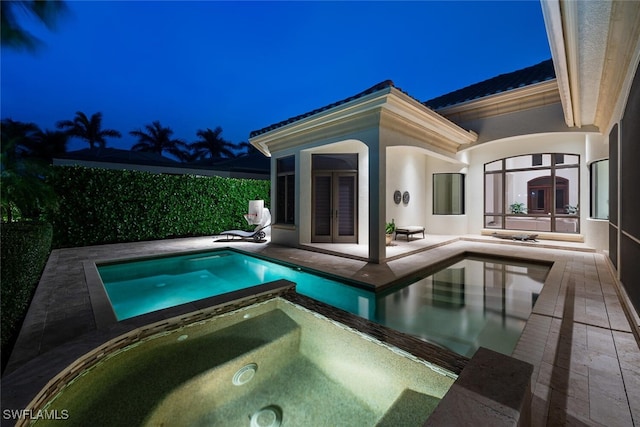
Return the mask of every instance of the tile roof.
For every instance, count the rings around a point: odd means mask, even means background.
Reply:
[[[180,163],[171,159],[155,153],[135,151],[112,148],[87,148],[66,153],[56,157],[60,159],[66,159],[88,161],[97,161],[102,162],[146,165],[163,166],[174,166]]]
[[[168,167],[176,169],[196,169],[222,171],[255,173],[268,175],[270,171],[270,159],[260,153],[249,154],[233,158],[216,159],[213,163],[210,159],[185,163],[174,160],[155,153],[143,152],[112,148],[88,148],[61,154],[55,158],[81,161],[88,161],[123,164]]]
[[[378,91],[390,87],[394,87],[398,89],[391,80],[385,80],[357,94],[344,99],[306,113],[296,116],[290,118],[258,130],[255,130],[250,133],[250,138],[254,137],[289,124],[332,108],[349,102]]]
[[[196,162],[186,163],[185,166],[201,167],[205,169],[236,172],[246,172],[268,174],[270,173],[270,163],[271,159],[261,153],[252,153],[233,158],[227,158],[218,160],[213,163],[208,159],[201,162]]]
[[[432,99],[422,103],[428,107],[435,110],[446,107],[500,93],[556,78],[552,60],[550,59],[535,65],[512,72],[503,74]]]

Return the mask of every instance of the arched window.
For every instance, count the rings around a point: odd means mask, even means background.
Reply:
[[[579,170],[579,156],[565,153],[536,153],[502,159],[485,164],[485,227],[492,229],[525,230],[529,231],[579,233],[579,193],[580,189]]]

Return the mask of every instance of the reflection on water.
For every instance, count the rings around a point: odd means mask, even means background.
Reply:
[[[372,320],[397,330],[411,334],[446,347],[462,355],[471,356],[481,346],[510,355],[519,338],[543,285],[550,267],[538,264],[506,263],[492,259],[475,259],[463,260],[447,268],[384,296],[376,298],[376,307]]]
[[[549,270],[546,265],[505,262],[491,258],[468,258],[412,283],[381,295],[334,280],[287,266],[231,251],[216,251],[208,254],[186,255],[104,265],[98,268],[118,320],[275,280],[286,279],[294,282],[299,293],[397,330],[414,335],[452,350],[462,355],[471,356],[480,345],[507,354],[511,353],[523,329]]]

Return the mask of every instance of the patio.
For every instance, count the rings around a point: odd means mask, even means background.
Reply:
[[[517,346],[512,356],[533,364],[532,391],[532,425],[589,425],[625,426],[640,425],[640,352],[635,334],[639,323],[636,315],[630,322],[624,309],[625,303],[604,256],[581,244],[546,241],[534,242],[511,242],[484,236],[428,236],[424,239],[414,239],[407,242],[401,236],[389,250],[390,261],[384,264],[371,264],[361,259],[358,251],[367,249],[354,245],[316,245],[303,249],[248,242],[215,242],[209,237],[131,243],[53,250],[2,380],[2,408],[25,408],[29,401],[54,375],[81,355],[112,338],[135,327],[135,321],[125,321],[99,331],[96,327],[83,268],[84,261],[125,258],[220,248],[228,246],[360,281],[378,289],[398,279],[462,253],[469,252],[552,261],[554,265]],[[157,321],[177,314],[173,308],[154,313]],[[334,253],[337,246],[343,254]],[[3,426],[11,421],[3,419]]]

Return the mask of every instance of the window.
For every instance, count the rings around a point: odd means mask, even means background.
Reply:
[[[276,210],[276,219],[277,223],[286,224],[294,224],[295,208],[295,156],[283,157],[277,160],[277,184],[276,195],[277,199]]]
[[[528,230],[533,231],[579,233],[579,209],[578,205],[580,185],[579,174],[579,156],[565,153],[537,153],[498,160],[485,164],[485,188],[484,227],[495,229]]]
[[[597,219],[609,219],[609,159],[594,162],[590,165],[591,177],[591,202],[590,217]]]
[[[433,175],[433,214],[438,215],[460,215],[464,214],[464,174],[454,173],[441,173]]]

